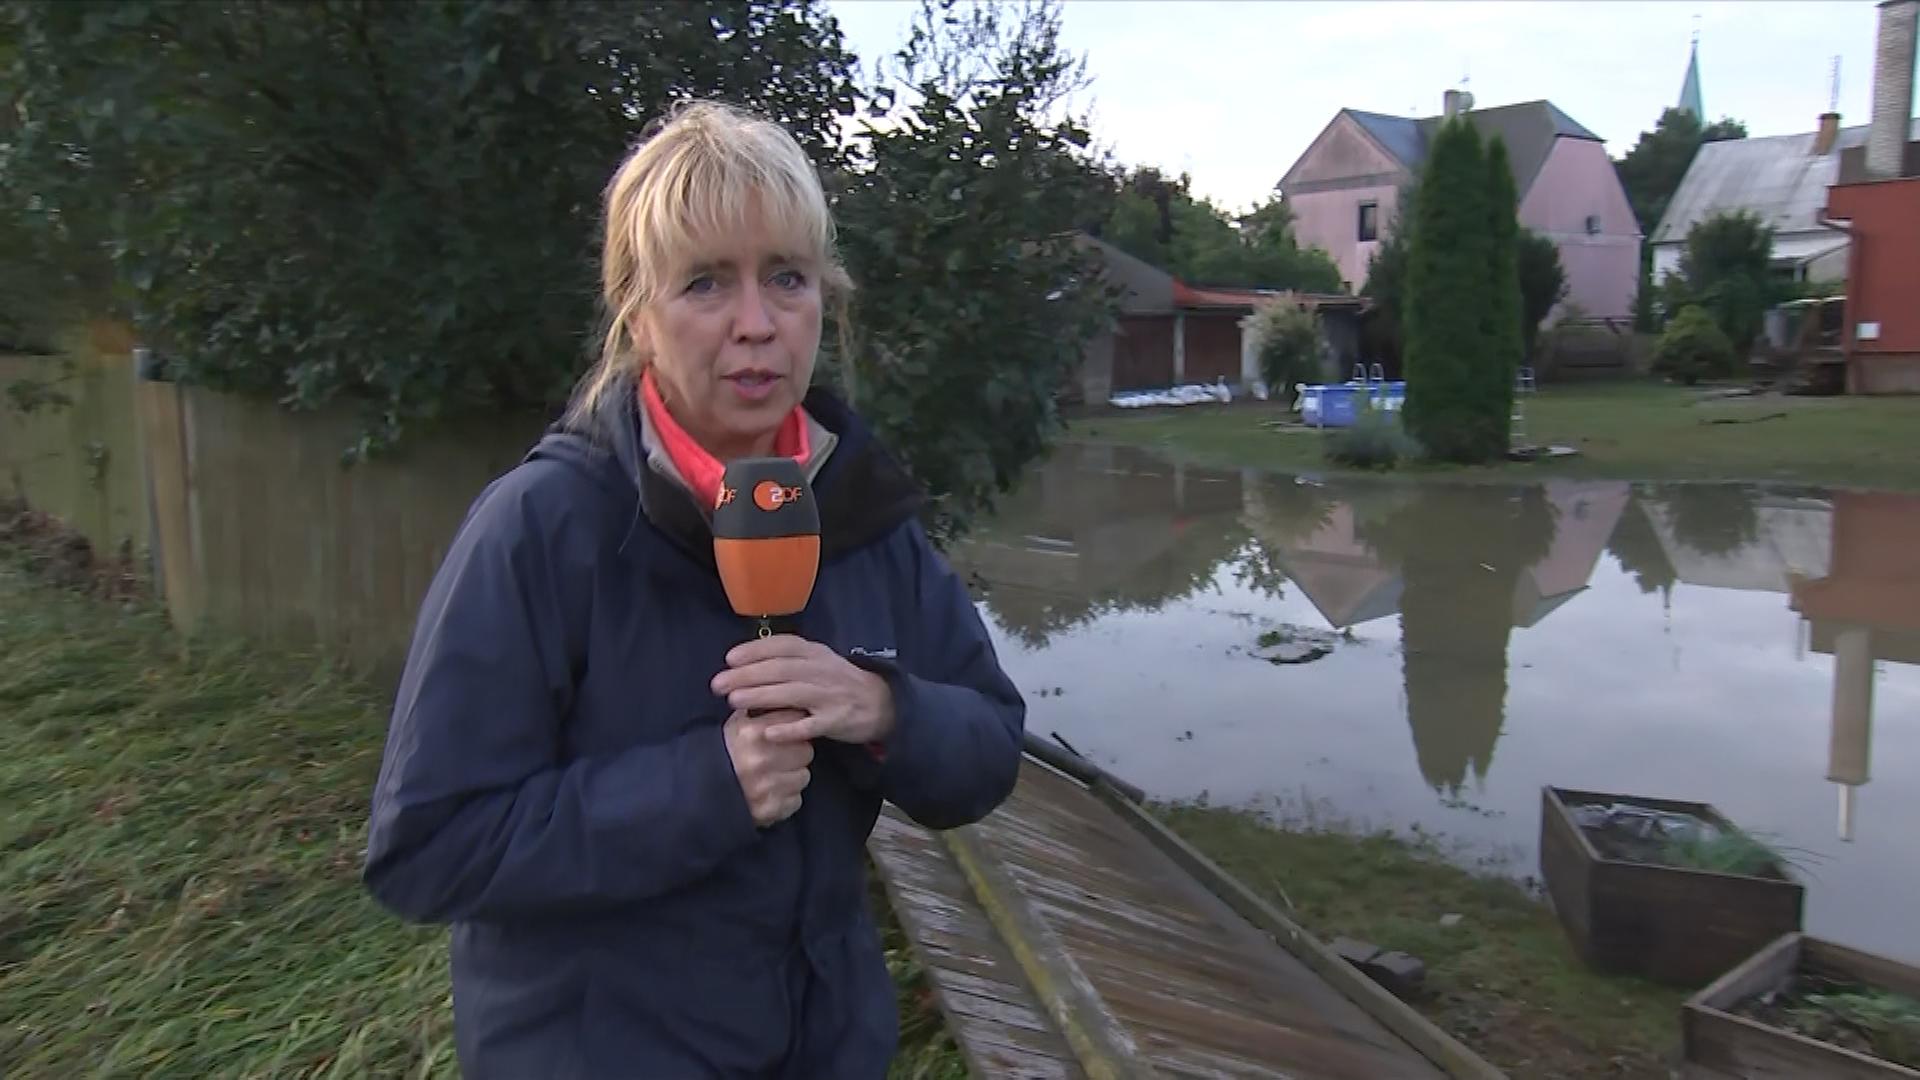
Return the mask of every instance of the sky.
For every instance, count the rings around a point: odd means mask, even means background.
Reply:
[[[1874,0],[1774,0],[1732,3],[1508,0],[1504,2],[1307,2],[1303,0],[1066,0],[1062,44],[1086,58],[1093,83],[1078,103],[1091,114],[1095,141],[1124,163],[1190,174],[1195,191],[1232,211],[1256,205],[1342,107],[1406,116],[1437,115],[1444,90],[1465,86],[1482,108],[1546,98],[1603,139],[1617,159],[1679,98],[1693,33],[1698,29],[1703,100],[1710,118],[1737,117],[1756,136],[1812,131],[1830,99],[1833,57],[1841,57],[1839,108],[1845,126],[1867,123],[1876,17]],[[916,5],[910,0],[828,0],[852,50],[864,61],[891,53],[902,40]]]

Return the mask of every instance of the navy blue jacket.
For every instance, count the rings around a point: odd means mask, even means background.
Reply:
[[[729,608],[714,567],[707,518],[686,491],[645,463],[635,395],[617,392],[585,431],[556,430],[476,499],[425,598],[399,690],[373,802],[364,883],[381,903],[407,920],[450,923],[457,1055],[470,1080],[725,1077],[882,1078],[898,1038],[894,990],[867,902],[863,847],[883,797],[928,828],[950,828],[981,819],[1013,790],[1021,752],[1024,700],[1002,671],[967,592],[918,525],[919,491],[854,414],[818,390],[805,405],[839,440],[813,485],[822,517],[823,559],[814,595],[792,630],[886,676],[896,698],[897,726],[879,760],[862,747],[820,740],[801,810],[768,830],[755,827],[721,736],[729,708],[708,683],[752,628]]]

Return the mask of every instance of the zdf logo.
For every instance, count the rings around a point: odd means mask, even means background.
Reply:
[[[769,479],[756,485],[753,491],[754,504],[764,511],[775,511],[786,505],[796,502],[802,497],[802,489],[796,486],[792,487],[782,485]]]

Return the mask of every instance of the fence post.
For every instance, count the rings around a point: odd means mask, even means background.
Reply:
[[[163,362],[145,347],[134,350],[136,412],[146,471],[145,484],[150,519],[156,588],[177,631],[192,633],[201,617],[202,590],[197,573],[200,561],[194,549],[190,497],[193,480],[189,469],[188,434],[184,399],[178,386],[167,379]]]

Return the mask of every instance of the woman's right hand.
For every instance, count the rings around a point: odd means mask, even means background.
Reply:
[[[756,825],[765,828],[789,817],[800,809],[803,789],[809,784],[813,748],[811,742],[777,743],[765,739],[764,732],[768,726],[803,719],[805,714],[790,710],[777,710],[750,717],[745,710],[736,710],[725,723],[723,730],[726,747],[743,794]]]

